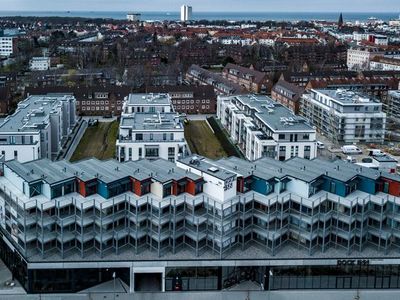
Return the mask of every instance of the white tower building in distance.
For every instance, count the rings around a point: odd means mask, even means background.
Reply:
[[[181,21],[183,22],[190,21],[192,18],[192,7],[187,5],[182,5],[181,8]]]

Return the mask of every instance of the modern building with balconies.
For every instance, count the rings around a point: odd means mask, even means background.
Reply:
[[[151,160],[161,158],[174,162],[179,158],[183,158],[187,154],[188,150],[184,134],[184,127],[179,115],[173,111],[169,94],[131,94],[125,100],[119,128],[119,137],[117,141],[117,156],[119,161],[123,161],[145,159]]]
[[[280,160],[285,160],[295,157],[300,157],[308,159],[312,159],[316,157],[317,153],[316,140],[316,130],[303,117],[297,116],[286,107],[266,96],[256,95],[225,96],[218,96],[217,107],[217,116],[224,127],[228,132],[231,138],[239,147],[247,159],[253,161],[263,157],[268,157]]]
[[[309,160],[296,157],[284,162],[268,158],[250,162],[233,157],[214,161],[194,156],[173,163],[164,160],[119,162],[115,160],[102,161],[90,159],[72,163],[65,161],[52,162],[46,159],[23,163],[13,160],[0,165],[0,256],[13,270],[15,277],[29,293],[47,293],[78,292],[113,280],[124,285],[128,293],[144,291],[215,291],[226,290],[248,281],[247,289],[265,290],[312,289],[333,289],[337,292],[346,289],[400,289],[399,248],[400,176],[340,161]]]
[[[14,114],[7,117],[0,125],[0,151],[6,160],[18,159],[21,163],[41,158],[53,159],[59,154],[63,144],[71,133],[77,121],[76,112],[76,99],[71,95],[67,95],[56,94],[52,95],[32,96],[20,102]]]
[[[382,110],[383,103],[374,98],[360,93],[345,89],[329,90],[322,90],[312,89],[309,94],[304,94],[302,98],[301,107],[301,114],[308,119],[312,124],[316,126],[317,130],[329,138],[333,138],[335,142],[346,144],[359,143],[383,143],[385,137],[386,119],[386,115]]]

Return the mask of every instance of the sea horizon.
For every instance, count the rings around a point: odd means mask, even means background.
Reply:
[[[337,21],[340,13],[342,13],[345,21],[367,21],[369,17],[374,17],[380,20],[386,21],[399,18],[399,13],[389,12],[310,12],[220,12],[194,11],[192,16],[194,21],[205,20],[215,21],[215,20],[238,21],[299,21],[316,20]],[[49,11],[3,11],[0,12],[0,17],[68,17],[95,18],[122,20],[126,20],[126,14],[130,12],[141,13],[141,20],[147,20],[174,21],[179,20],[180,15],[179,11],[134,11],[130,10],[124,11],[80,11],[76,10],[66,11],[59,10]]]

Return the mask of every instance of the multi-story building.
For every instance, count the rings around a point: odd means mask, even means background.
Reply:
[[[67,86],[52,86],[30,87],[25,88],[25,92],[27,96],[32,95],[40,95],[48,93],[66,94],[66,93],[75,95],[76,101],[77,115],[90,116],[117,116],[121,115],[123,105],[125,97],[127,97],[131,91],[131,88],[126,86],[95,84],[96,85],[89,86],[79,85],[71,87]]]
[[[12,99],[11,92],[10,94],[10,89],[7,87],[0,87],[0,116],[7,116],[10,111],[10,107]]]
[[[370,67],[370,62],[375,58],[379,57],[398,58],[400,55],[400,51],[396,49],[392,49],[387,47],[381,46],[373,46],[365,45],[363,46],[356,46],[348,49],[347,54],[347,65],[350,70],[368,70]]]
[[[39,160],[22,164],[16,161],[5,162],[0,173],[0,256],[13,271],[15,277],[29,293],[67,293],[83,291],[100,284],[123,283],[128,293],[146,292],[207,291],[225,291],[241,283],[249,290],[256,290],[266,297],[270,290],[299,290],[297,299],[310,299],[300,289],[332,289],[336,294],[345,289],[362,290],[363,295],[369,289],[391,289],[400,289],[400,268],[398,260],[400,236],[398,215],[400,211],[400,176],[340,161],[309,160],[294,158],[285,162],[264,158],[254,163],[235,158],[212,161],[197,157],[189,157],[174,164],[165,160],[128,162],[88,160],[77,162]]]
[[[219,96],[217,102],[217,116],[222,124],[228,132],[231,138],[239,147],[247,159],[252,161],[264,157],[269,157],[280,160],[286,160],[295,157],[302,157],[308,159],[312,159],[316,157],[317,150],[316,143],[316,130],[302,117],[294,115],[288,108],[266,96],[256,95],[227,96]]]
[[[370,70],[385,71],[400,71],[400,59],[383,57],[374,57],[370,62]]]
[[[378,99],[382,102],[383,106],[383,110],[386,114],[391,109],[390,104],[388,99],[388,95],[389,91],[393,90],[397,90],[400,86],[399,85],[400,82],[398,78],[392,77],[366,77],[362,75],[358,78],[338,79],[327,80],[327,79],[312,80],[306,85],[306,90],[317,89],[331,89],[335,90],[340,89],[345,89],[364,94]]]
[[[140,21],[141,17],[141,14],[139,13],[131,12],[127,14],[127,20],[131,22],[136,22]]]
[[[0,30],[0,57],[7,57],[11,56],[14,52],[16,48],[15,40],[17,35],[14,33],[6,31]]]
[[[348,48],[347,55],[347,65],[350,71],[351,70],[365,70],[369,69],[371,59],[378,56],[383,56],[385,52],[375,47],[371,47],[363,46],[361,47],[357,46],[349,49]]]
[[[271,91],[271,98],[276,101],[280,103],[291,110],[294,114],[299,114],[300,105],[300,101],[301,97],[304,92],[304,89],[298,86],[281,79],[274,86]]]
[[[179,113],[194,114],[215,114],[216,110],[216,95],[214,89],[211,85],[202,85],[198,86],[194,85],[183,85],[179,86],[146,87],[146,91],[150,93],[167,93],[171,97],[171,101],[175,111]]]
[[[182,22],[184,22],[192,20],[192,6],[184,5],[182,5],[181,8],[181,14],[180,18]]]
[[[70,95],[48,95],[46,96],[31,96],[19,103],[16,111],[13,115],[9,115],[0,125],[0,151],[6,161],[15,159],[21,162],[26,162],[42,158],[52,159],[56,157],[61,149],[63,144],[66,140],[71,132],[77,121],[76,116],[75,98]]]
[[[152,160],[160,158],[171,161],[174,161],[185,156],[187,152],[187,146],[184,134],[184,127],[179,115],[173,111],[169,94],[131,94],[126,99],[123,106],[123,112],[121,118],[117,143],[117,156],[120,161],[138,160],[143,158]]]
[[[269,80],[266,73],[261,72],[253,69],[240,66],[229,63],[225,66],[222,72],[222,76],[240,86],[243,86],[248,92],[255,93],[261,93],[261,92],[265,93],[270,85]]]
[[[385,135],[386,115],[382,110],[382,103],[375,99],[353,91],[343,89],[331,90],[316,90],[312,89],[309,94],[304,94],[302,98],[301,109],[301,114],[308,119],[318,130],[318,131],[340,143],[348,144],[360,142],[365,143],[383,143]]]
[[[50,58],[48,57],[32,57],[29,63],[29,69],[32,71],[44,71],[49,70],[51,65]]]
[[[391,119],[392,120],[396,121],[396,123],[400,123],[400,90],[395,90],[397,91],[389,91],[388,98],[388,103],[387,107],[388,107],[387,113],[387,117]]]
[[[214,90],[217,95],[230,95],[239,94],[245,92],[245,88],[235,83],[228,80],[220,75],[200,67],[196,65],[192,65],[188,70],[185,77],[188,82],[194,84],[210,85],[213,86]]]

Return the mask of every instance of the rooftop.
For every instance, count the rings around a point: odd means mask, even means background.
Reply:
[[[255,115],[265,124],[273,130],[280,131],[315,131],[312,126],[308,123],[306,119],[300,116],[295,115],[287,108],[281,104],[274,101],[270,98],[266,96],[256,95],[241,95],[229,98],[232,100],[236,100],[253,110],[255,110]]]
[[[143,106],[150,105],[148,106],[166,105],[170,105],[170,97],[166,94],[155,94],[151,93],[149,94],[129,94],[127,102],[127,105],[139,105]]]
[[[215,164],[211,161],[209,161],[203,157],[199,156],[193,156],[191,157],[187,157],[183,159],[179,160],[179,162],[183,164],[191,167],[202,172],[222,180],[225,180],[230,178],[236,176],[236,174],[226,169],[222,168],[220,168]]]
[[[128,127],[137,130],[183,130],[183,126],[178,117],[176,113],[136,113],[129,115],[121,117],[120,127]]]
[[[325,95],[333,99],[337,102],[343,105],[364,105],[368,104],[377,105],[381,105],[379,101],[364,94],[356,92],[346,89],[338,89],[334,90],[324,89],[319,89],[315,90],[312,90]]]
[[[32,131],[36,131],[47,125],[50,114],[56,112],[56,108],[63,101],[74,99],[73,95],[58,95],[48,96],[41,95],[43,96],[31,96],[18,104],[18,108],[14,114],[7,117],[0,125],[0,132],[11,132]]]

